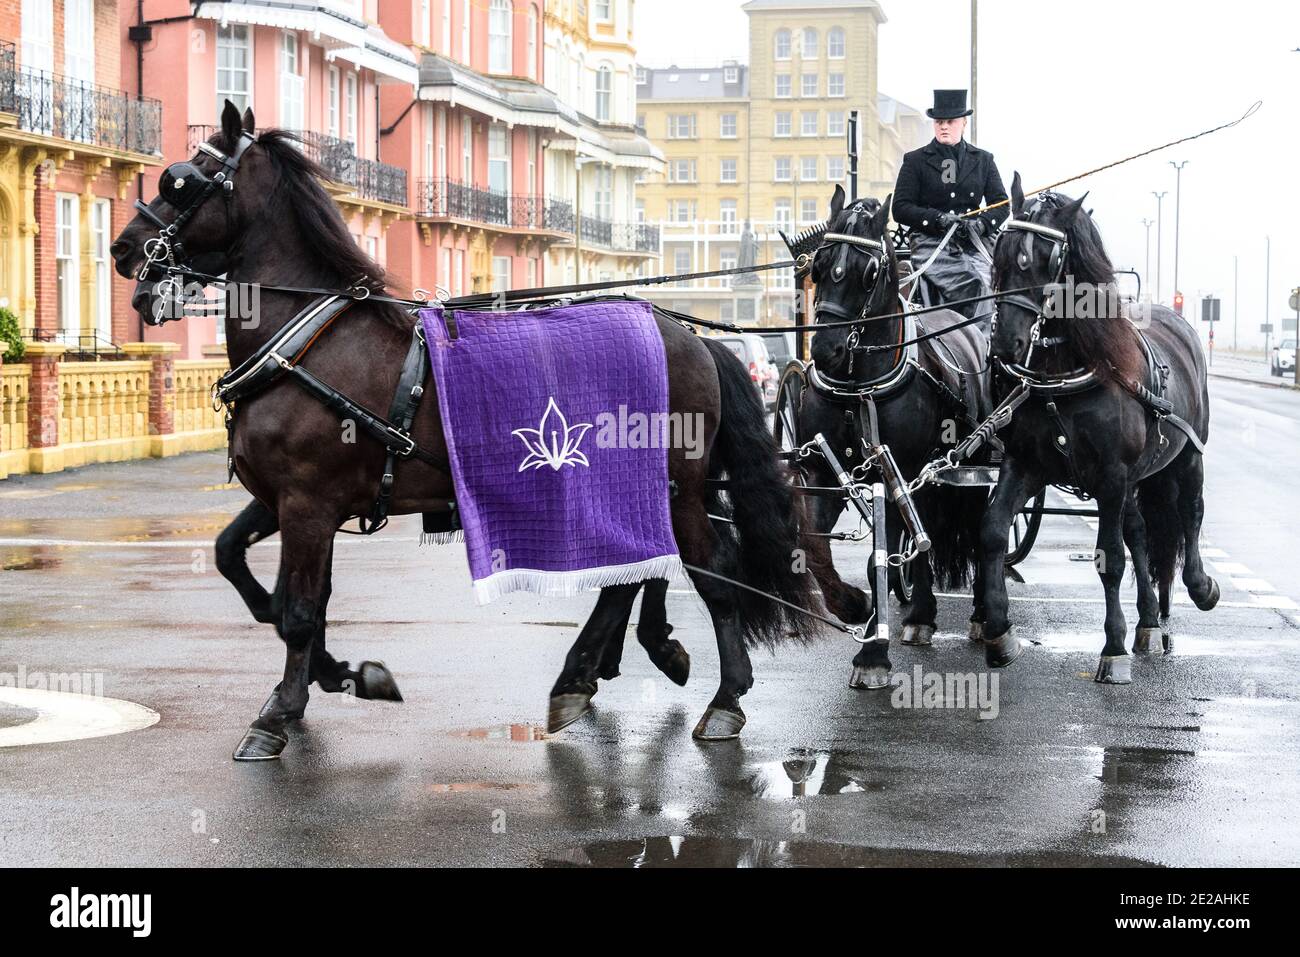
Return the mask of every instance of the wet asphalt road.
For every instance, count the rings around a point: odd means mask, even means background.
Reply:
[[[692,656],[691,683],[680,689],[658,674],[630,635],[621,678],[601,686],[595,713],[548,740],[541,733],[548,690],[595,597],[544,601],[517,595],[482,609],[472,604],[462,546],[419,547],[418,521],[404,518],[374,540],[339,539],[328,644],[337,657],[386,660],[407,698],[402,705],[361,702],[316,692],[281,762],[239,766],[229,754],[276,681],[284,659],[272,629],[254,623],[213,566],[211,541],[247,496],[227,486],[220,452],[0,482],[0,673],[83,672],[101,677],[104,694],[151,708],[161,716],[153,727],[105,737],[0,748],[0,865],[723,864],[1300,864],[1300,613],[1295,605],[1300,486],[1300,394],[1215,380],[1204,542],[1224,596],[1215,612],[1197,613],[1179,588],[1173,657],[1137,660],[1131,687],[1101,687],[1090,680],[1101,643],[1101,592],[1091,565],[1092,531],[1081,518],[1050,518],[1011,595],[1021,634],[1038,642],[998,680],[995,718],[973,709],[894,708],[890,693],[848,689],[851,643],[841,637],[755,659],[756,685],[743,702],[750,720],[739,743],[697,745],[689,732],[716,688],[717,658],[705,609],[681,581],[669,593],[669,617]],[[941,599],[939,634],[932,649],[894,648],[895,670],[985,674],[982,653],[965,642],[966,598]],[[279,545],[272,539],[251,551],[252,570],[271,583]],[[36,712],[0,699],[0,733],[32,723]],[[860,582],[865,569],[864,545],[840,547],[838,561]]]

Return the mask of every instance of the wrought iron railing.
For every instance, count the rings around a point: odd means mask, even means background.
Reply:
[[[14,43],[7,41],[0,41],[0,112],[17,113],[16,91],[16,49]]]
[[[28,331],[23,337],[24,341],[34,342],[59,343],[68,346],[61,358],[70,361],[123,360],[128,358],[119,345],[97,332],[86,333],[79,330],[64,330],[37,329]]]
[[[596,217],[590,217],[583,215],[582,238],[584,242],[621,252],[637,252],[656,253],[660,250],[659,227],[643,223],[614,222]]]
[[[331,181],[351,188],[356,196],[408,207],[407,171],[402,168],[357,156],[353,142],[314,131],[294,131],[301,141],[303,152],[320,165]],[[200,143],[209,139],[217,130],[215,126],[193,125],[189,127],[189,152],[194,152]]]
[[[18,127],[26,131],[117,150],[156,155],[161,152],[161,104],[158,100],[132,97],[124,92],[46,72],[17,67],[11,43],[0,51],[0,110],[18,114]]]
[[[433,218],[449,218],[490,225],[571,233],[575,225],[572,204],[535,195],[506,194],[446,179],[418,180],[415,210],[418,215]]]

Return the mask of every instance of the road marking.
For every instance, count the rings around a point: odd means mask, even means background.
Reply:
[[[1211,563],[1217,571],[1223,574],[1231,576],[1248,576],[1252,574],[1251,569],[1247,566],[1243,564],[1235,562],[1230,562],[1216,561]]]
[[[76,740],[113,735],[144,729],[158,722],[161,715],[150,709],[126,700],[62,692],[0,686],[0,701],[22,708],[37,711],[39,715],[34,720],[16,726],[0,729],[0,748]]]
[[[1266,592],[1271,593],[1277,591],[1270,583],[1265,580],[1257,578],[1231,578],[1230,581],[1233,586],[1241,590],[1249,592]]]

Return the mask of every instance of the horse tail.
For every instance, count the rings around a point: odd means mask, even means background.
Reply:
[[[1145,525],[1150,574],[1165,590],[1169,587],[1183,562],[1185,543],[1184,529],[1176,508],[1177,494],[1176,479],[1158,475],[1137,484],[1137,502]]]
[[[925,512],[926,531],[930,534],[932,542],[930,553],[935,585],[943,589],[952,589],[964,586],[972,580],[980,539],[980,527],[988,493],[982,488],[971,488],[955,486],[936,486],[926,491],[931,495],[930,506]]]
[[[723,547],[734,554],[739,582],[807,610],[814,607],[812,580],[800,551],[800,510],[781,464],[775,439],[767,426],[765,411],[747,370],[728,348],[707,338],[702,338],[717,367],[721,390],[721,416],[714,449],[730,481],[725,499],[715,492],[709,499],[710,513],[730,518],[732,522],[714,522],[715,531],[723,538]],[[736,589],[739,615],[746,644],[771,646],[783,640],[809,640],[818,630],[816,621],[768,598],[745,589]]]

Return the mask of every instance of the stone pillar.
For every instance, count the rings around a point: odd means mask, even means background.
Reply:
[[[180,350],[180,345],[173,342],[160,341],[124,343],[121,349],[133,359],[150,361],[149,409],[150,456],[163,457],[176,454],[181,451],[174,437],[175,387],[174,366],[176,355]]]
[[[63,471],[63,452],[59,445],[59,363],[67,345],[60,343],[32,342],[26,344],[25,357],[31,368],[28,407],[29,468],[34,474]]]

